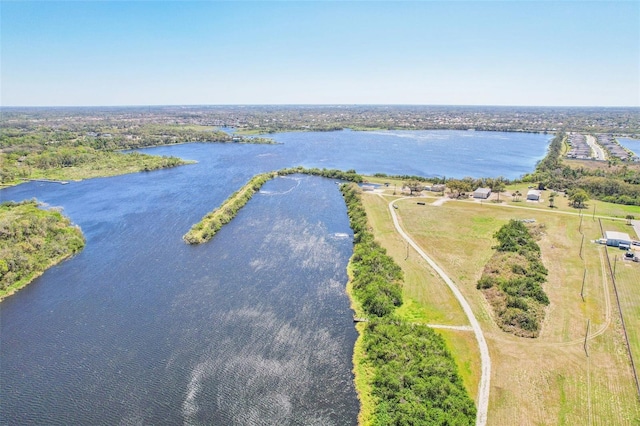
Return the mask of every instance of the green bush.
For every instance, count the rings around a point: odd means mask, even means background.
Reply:
[[[496,287],[498,292],[491,295],[490,302],[494,310],[498,324],[506,331],[519,335],[529,337],[536,337],[539,331],[538,314],[541,320],[544,312],[541,308],[549,304],[549,300],[542,286],[546,281],[548,272],[540,258],[540,249],[526,226],[521,221],[511,220],[497,231],[494,235],[499,243],[494,247],[497,251],[489,262],[483,275],[477,283],[477,288],[481,290]],[[507,254],[502,254],[498,257],[498,252]]]
[[[49,267],[78,252],[84,247],[85,241],[81,231],[59,212],[54,210],[43,210],[39,208],[36,200],[18,203],[10,202],[0,204],[0,297],[4,295],[10,286],[20,287],[26,284]]]

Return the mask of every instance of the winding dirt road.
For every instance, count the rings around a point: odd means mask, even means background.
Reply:
[[[481,328],[470,306],[456,285],[448,276],[404,231],[401,227],[396,213],[394,203],[399,200],[393,200],[388,205],[396,230],[408,244],[412,246],[416,251],[439,275],[449,287],[459,302],[470,323],[479,346],[481,361],[481,376],[479,384],[478,395],[476,426],[485,426],[487,421],[488,408],[490,388],[491,362],[488,347]],[[400,199],[409,198],[405,197]]]

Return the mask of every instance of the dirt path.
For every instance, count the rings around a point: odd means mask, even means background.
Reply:
[[[396,214],[394,204],[398,200],[393,200],[388,204],[390,213],[396,230],[437,273],[443,279],[455,296],[463,309],[470,323],[475,335],[479,347],[481,360],[481,375],[478,392],[477,412],[476,425],[481,426],[486,425],[487,419],[490,389],[491,363],[488,347],[481,328],[470,306],[456,285],[448,276],[404,231],[400,225],[398,218]]]

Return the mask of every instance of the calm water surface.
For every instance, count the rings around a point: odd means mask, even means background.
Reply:
[[[345,206],[333,180],[294,175],[270,181],[210,243],[195,247],[185,245],[180,237],[196,222],[256,173],[292,166],[354,168],[360,172],[460,176],[501,175],[512,178],[526,172],[544,155],[549,137],[544,135],[467,132],[343,132],[325,133],[285,133],[273,137],[284,144],[274,146],[248,145],[191,144],[150,149],[146,152],[198,160],[198,164],[166,170],[64,184],[29,183],[0,191],[1,201],[34,198],[62,208],[84,231],[88,244],[82,253],[54,268],[0,305],[0,424],[294,424],[307,425],[356,424],[358,404],[352,384],[351,357],[356,335],[344,287],[347,279],[345,269],[353,246]]]
[[[640,156],[640,140],[636,139],[624,138],[616,138],[620,144],[621,145],[626,148],[632,151],[636,155]]]

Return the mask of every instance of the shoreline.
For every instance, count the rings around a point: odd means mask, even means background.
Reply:
[[[67,254],[62,257],[57,259],[53,259],[45,268],[39,271],[34,271],[30,276],[11,285],[4,290],[0,290],[0,302],[12,295],[23,289],[50,269],[67,260],[79,253],[82,249],[75,253],[71,253]]]
[[[81,229],[77,226],[72,224],[69,218],[54,209],[43,209],[41,204],[34,199],[18,203],[8,202],[0,204],[0,218],[4,224],[10,221],[15,221],[21,224],[15,227],[3,226],[3,237],[0,249],[3,253],[3,257],[0,261],[0,301],[22,289],[53,267],[70,258],[83,250],[86,244],[86,239]]]

